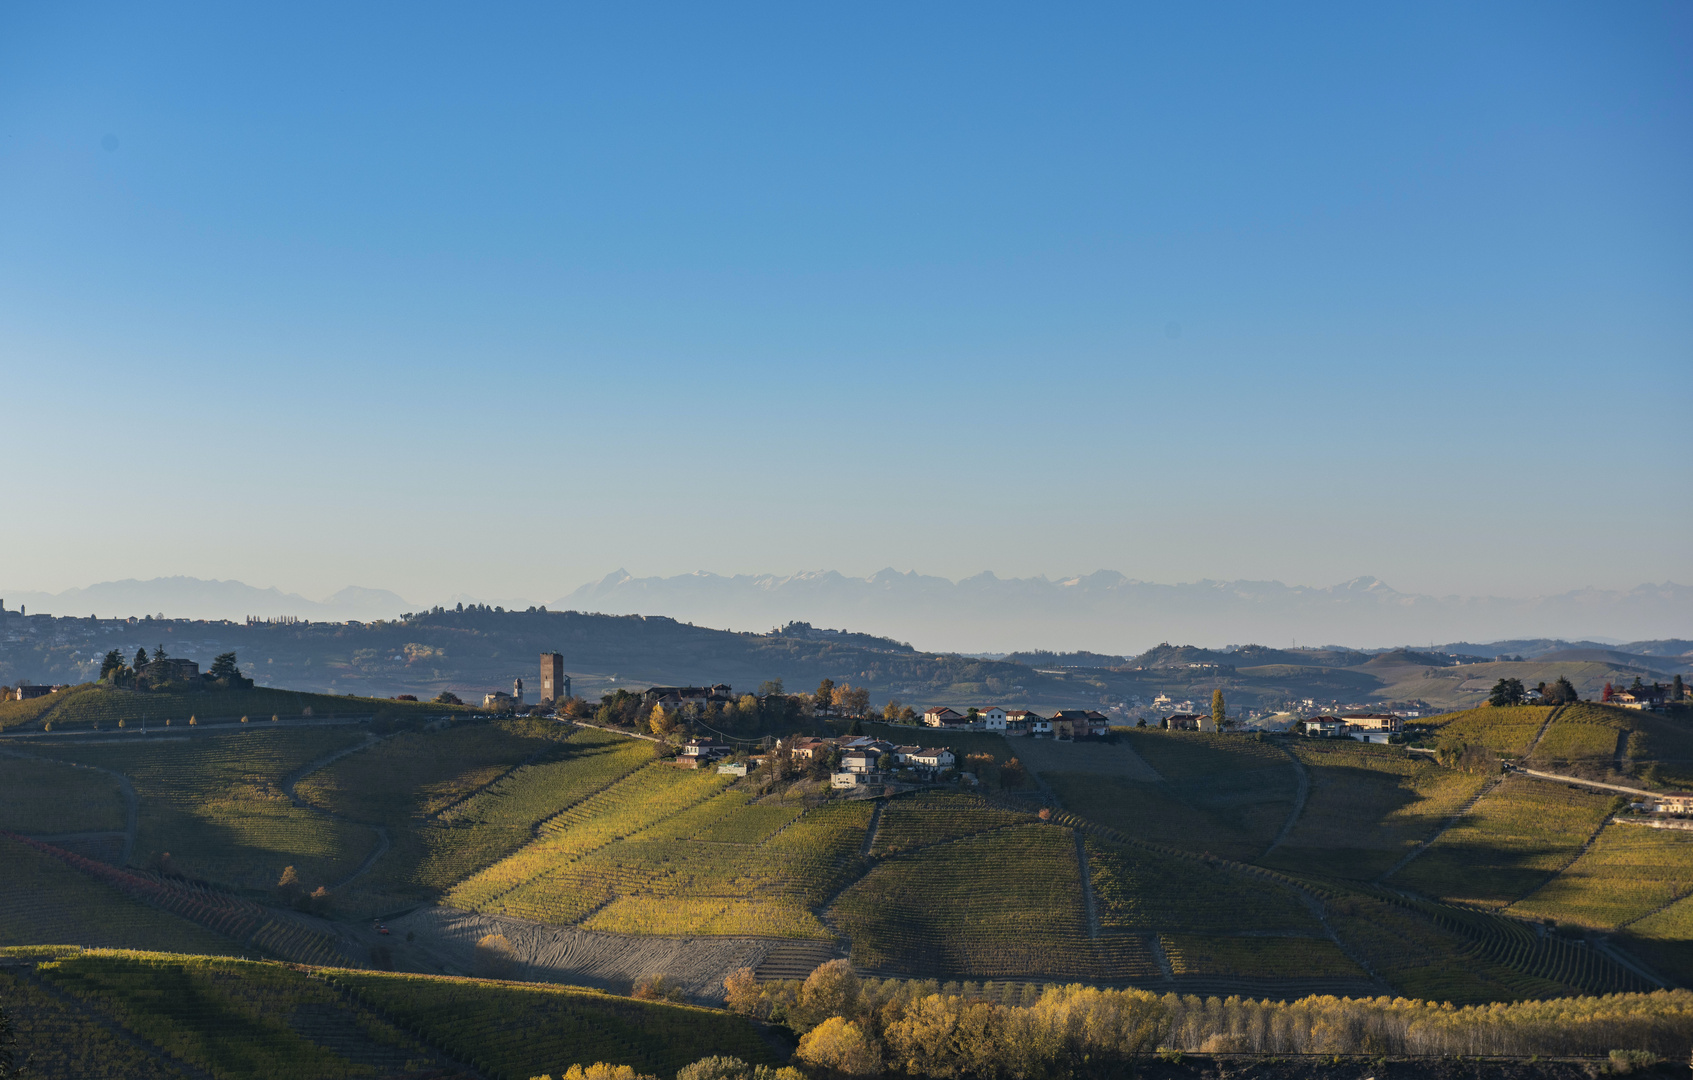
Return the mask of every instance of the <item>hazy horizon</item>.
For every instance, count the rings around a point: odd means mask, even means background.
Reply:
[[[423,601],[455,594],[551,600],[622,566],[651,577],[912,569],[956,581],[988,569],[1018,580],[1111,568],[1142,581],[1343,582],[1371,574],[1412,595],[1530,597],[1693,580],[1693,426],[1674,418],[1693,390],[1693,10],[1683,4],[1134,9],[1113,5],[455,9],[422,5],[257,8],[10,5],[0,13],[0,360],[7,379],[8,509],[0,526],[0,577],[48,594],[113,579],[182,575],[266,583],[318,598],[356,581]]]
[[[314,621],[379,620],[456,602],[668,617],[718,629],[760,632],[792,622],[890,637],[929,650],[976,653],[1046,650],[1136,654],[1162,641],[1216,648],[1254,643],[1280,647],[1299,643],[1363,649],[1530,639],[1615,642],[1693,638],[1693,586],[1644,583],[1625,591],[1582,590],[1531,598],[1427,596],[1402,592],[1373,577],[1318,587],[1247,581],[1162,584],[1140,581],[1106,570],[1067,579],[1007,578],[986,574],[958,580],[886,570],[862,579],[828,571],[791,575],[689,575],[637,578],[621,570],[555,598],[454,596],[409,599],[387,590],[350,586],[319,600],[269,587],[185,577],[106,582],[53,594],[13,589],[0,590],[9,611],[24,606],[39,614],[231,619],[288,615]]]

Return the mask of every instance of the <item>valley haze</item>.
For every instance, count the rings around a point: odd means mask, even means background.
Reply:
[[[175,577],[105,582],[56,593],[11,589],[0,593],[8,607],[64,616],[161,614],[173,618],[233,619],[286,616],[316,621],[389,619],[436,604],[481,603],[605,613],[660,615],[708,626],[760,632],[795,620],[891,637],[931,649],[986,653],[1034,649],[1135,654],[1164,641],[1200,644],[1338,645],[1360,648],[1519,638],[1614,640],[1693,637],[1693,587],[1667,582],[1624,590],[1580,589],[1537,597],[1435,596],[1400,592],[1372,576],[1323,587],[1256,581],[1145,582],[1108,570],[1066,578],[1001,578],[989,572],[960,580],[887,569],[865,578],[830,571],[730,576],[702,572],[665,577],[637,577],[622,569],[555,599],[456,596],[416,603],[388,590],[352,586],[320,600],[236,581]]]

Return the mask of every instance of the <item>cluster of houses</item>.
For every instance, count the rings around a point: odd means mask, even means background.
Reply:
[[[1047,718],[1026,709],[1007,710],[997,706],[972,707],[961,713],[947,706],[936,706],[924,712],[922,718],[927,726],[946,729],[997,731],[1004,734],[1069,739],[1106,736],[1109,732],[1109,717],[1095,710],[1061,710]]]
[[[676,764],[683,768],[704,768],[715,764],[719,773],[741,776],[773,756],[785,755],[797,762],[809,764],[839,754],[839,767],[832,774],[832,785],[837,788],[848,788],[878,780],[883,772],[909,769],[921,779],[932,780],[956,768],[956,757],[950,749],[899,744],[864,736],[848,736],[832,738],[797,736],[765,751],[749,755],[741,760],[724,760],[734,756],[734,748],[707,737],[690,738],[682,747]]]
[[[1397,715],[1382,713],[1357,713],[1338,716],[1329,715],[1317,716],[1301,721],[1306,737],[1348,738],[1377,743],[1389,743],[1391,736],[1403,731],[1403,719]]]

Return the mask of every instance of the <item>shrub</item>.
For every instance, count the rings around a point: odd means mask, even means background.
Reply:
[[[1648,1051],[1638,1050],[1613,1050],[1608,1054],[1611,1071],[1620,1074],[1627,1074],[1637,1069],[1647,1069],[1656,1065],[1662,1060],[1659,1056]]]
[[[685,1000],[685,995],[681,989],[672,983],[668,982],[662,974],[650,974],[636,979],[632,985],[631,996],[639,1000],[655,1000],[680,1001]]]

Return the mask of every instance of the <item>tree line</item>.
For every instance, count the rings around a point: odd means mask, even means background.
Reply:
[[[1693,992],[1681,990],[1464,1006],[1403,998],[1347,998],[1316,996],[1287,1001],[1061,986],[947,984],[944,988],[934,981],[858,979],[844,959],[822,965],[805,980],[758,982],[747,968],[725,979],[728,1006],[735,1011],[788,1025],[802,1035],[796,1060],[817,1075],[865,1076],[891,1073],[909,1076],[990,1080],[1066,1080],[1120,1075],[1153,1051],[1269,1055],[1473,1056],[1600,1055],[1619,1049],[1683,1058],[1693,1037]]]

